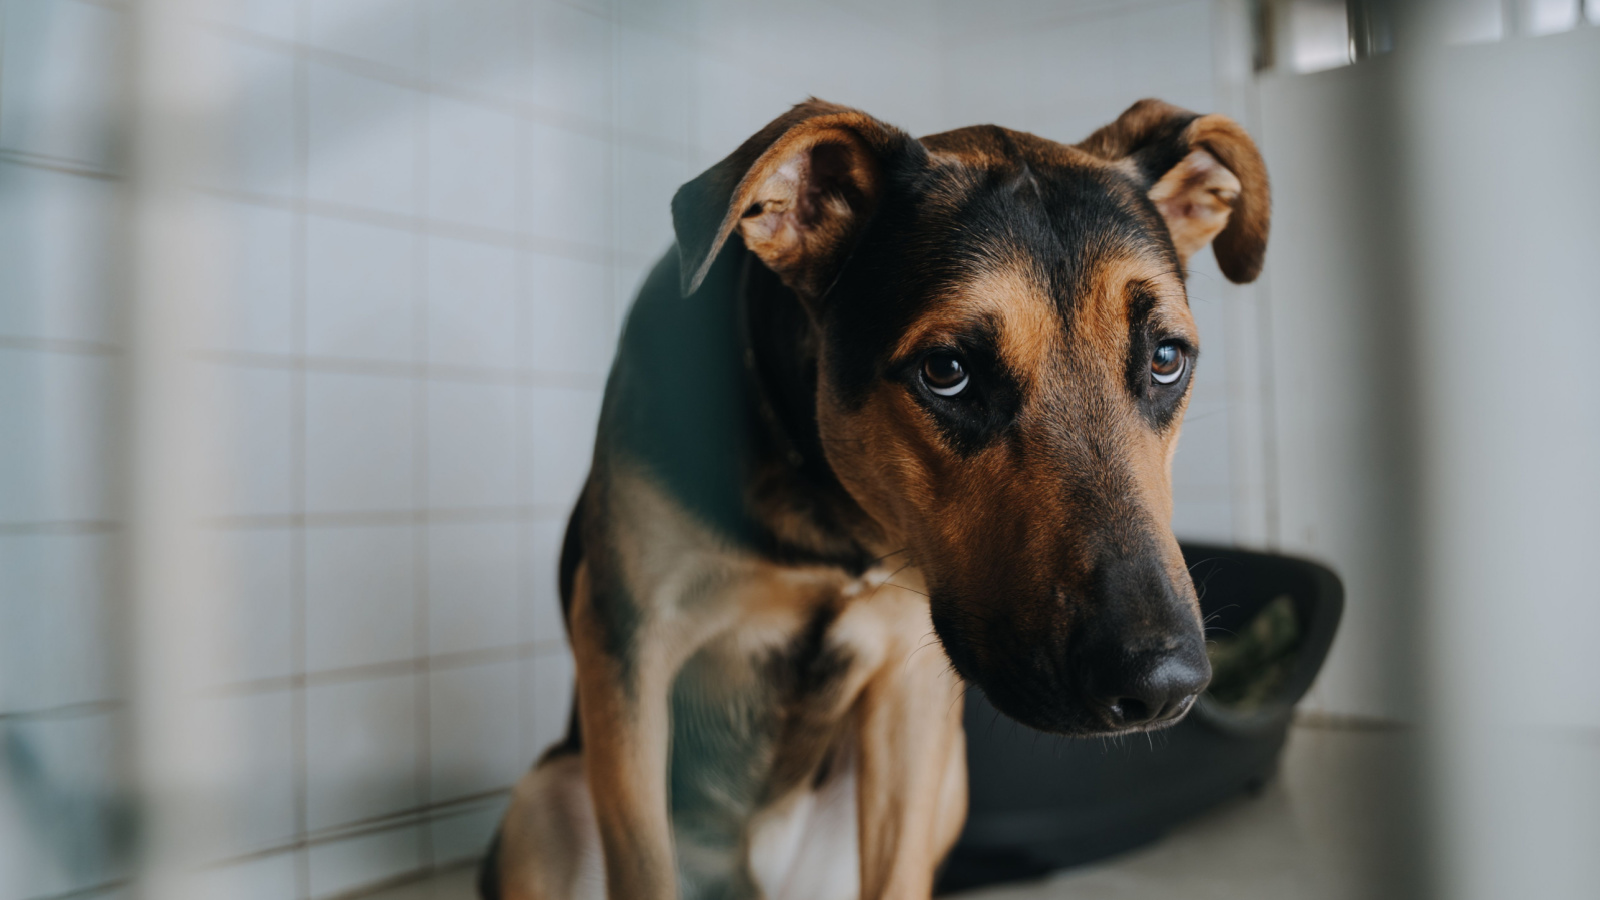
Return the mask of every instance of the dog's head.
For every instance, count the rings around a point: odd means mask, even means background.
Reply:
[[[1268,179],[1252,141],[1232,120],[1146,100],[1075,147],[987,125],[918,140],[855,110],[811,100],[796,107],[677,193],[673,207],[685,293],[694,291],[723,244],[733,235],[798,295],[816,329],[818,422],[829,464],[852,496],[923,570],[930,590],[933,622],[950,658],[1001,710],[1030,725],[1062,733],[1099,734],[1160,727],[1185,713],[1210,676],[1194,588],[1169,525],[1172,509],[1170,466],[1200,347],[1184,286],[1186,262],[1209,243],[1229,279],[1249,282],[1261,268],[1269,223]]]

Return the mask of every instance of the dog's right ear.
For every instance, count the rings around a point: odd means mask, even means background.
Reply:
[[[1262,269],[1270,226],[1270,190],[1265,165],[1253,141],[1238,124],[1223,115],[1199,115],[1152,98],[1135,103],[1114,122],[1098,130],[1077,147],[1107,160],[1128,163],[1145,183],[1151,200],[1166,221],[1178,255],[1185,266],[1190,256],[1210,243],[1224,275],[1238,284],[1253,281]]]
[[[725,159],[679,189],[671,202],[684,296],[695,292],[736,226],[746,247],[804,300],[818,299],[836,275],[837,267],[873,213],[882,194],[885,164],[892,155],[919,146],[910,136],[859,111],[812,98],[774,120]]]

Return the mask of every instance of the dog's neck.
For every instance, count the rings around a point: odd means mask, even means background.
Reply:
[[[755,415],[763,432],[757,442],[760,457],[747,492],[755,514],[771,529],[781,545],[846,564],[851,570],[865,569],[873,554],[867,549],[881,543],[876,526],[843,487],[829,464],[820,433],[816,411],[818,350],[814,323],[799,298],[749,252],[733,248],[742,258],[736,287],[741,353]]]
[[[795,295],[751,256],[735,239],[722,251],[698,291],[687,297],[681,294],[677,252],[671,253],[651,272],[630,311],[607,387],[596,448],[593,490],[603,493],[618,466],[630,467],[646,476],[728,546],[790,565],[835,565],[859,573],[885,551],[878,527],[840,484],[826,458],[816,420],[816,355],[811,323]]]

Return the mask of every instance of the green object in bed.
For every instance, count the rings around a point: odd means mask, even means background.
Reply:
[[[1275,697],[1292,672],[1301,635],[1301,625],[1289,595],[1281,595],[1265,604],[1240,632],[1209,641],[1207,649],[1213,673],[1208,692],[1214,700],[1239,712],[1253,712]]]

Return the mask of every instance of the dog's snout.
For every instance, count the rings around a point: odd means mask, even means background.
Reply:
[[[1092,662],[1084,668],[1088,696],[1113,728],[1130,728],[1156,725],[1176,719],[1185,713],[1210,680],[1210,666],[1205,654],[1184,640],[1178,647],[1160,651],[1118,654],[1115,660],[1102,658],[1098,663]]]
[[[1086,700],[1111,729],[1150,727],[1173,721],[1185,714],[1210,681],[1211,671],[1201,628],[1186,594],[1178,591],[1156,556],[1139,554],[1110,560],[1100,566],[1098,620],[1076,646],[1076,667]]]

